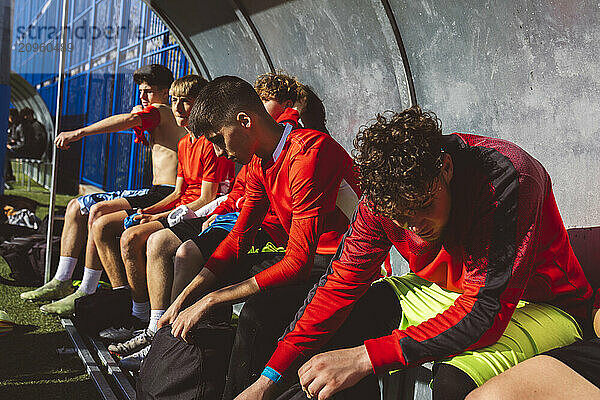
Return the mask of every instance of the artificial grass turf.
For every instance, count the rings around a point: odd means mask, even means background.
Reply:
[[[22,301],[18,295],[34,288],[15,285],[9,277],[10,268],[0,256],[0,308],[8,313],[18,325],[13,332],[0,336],[0,399],[17,398],[27,400],[52,399],[99,399],[100,397],[77,355],[58,355],[57,348],[73,346],[61,325],[58,317],[41,313],[38,304]],[[17,195],[33,199],[42,204],[35,212],[41,218],[48,214],[49,193],[32,182],[32,191],[28,192],[23,185],[12,184],[14,190],[6,190],[5,194]],[[57,195],[57,206],[65,206],[72,197],[64,195]]]

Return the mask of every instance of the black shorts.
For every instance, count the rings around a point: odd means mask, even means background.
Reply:
[[[183,220],[173,226],[168,228],[183,242],[184,242],[197,236],[201,233],[203,224],[207,218],[205,217],[200,217],[196,218],[187,219]]]
[[[576,342],[568,346],[557,348],[544,353],[543,354],[554,358],[562,362],[600,389],[600,338],[595,338]]]
[[[174,191],[174,186],[164,185],[153,185],[145,195],[128,197],[124,197],[134,211],[139,208],[143,208],[148,207],[158,202],[163,199]]]

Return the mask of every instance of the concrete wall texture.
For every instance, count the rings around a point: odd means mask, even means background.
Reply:
[[[212,78],[232,73],[252,82],[258,74],[274,69],[282,69],[310,85],[323,100],[327,111],[329,131],[350,151],[358,127],[384,110],[401,110],[411,105],[412,98],[409,83],[412,78],[418,104],[437,113],[443,122],[445,133],[461,131],[502,138],[515,142],[541,161],[551,175],[558,204],[567,227],[600,225],[600,25],[600,7],[597,1],[550,0],[423,0],[417,1],[395,0],[232,0],[180,1],[154,0],[148,3],[176,31],[199,72]],[[406,58],[402,55],[395,29],[404,44]]]

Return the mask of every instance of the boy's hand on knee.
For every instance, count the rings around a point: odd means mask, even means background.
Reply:
[[[309,398],[321,400],[329,399],[336,393],[342,390],[353,386],[372,372],[372,366],[365,345],[357,347],[326,352],[314,356],[298,370],[298,374],[302,388]]]

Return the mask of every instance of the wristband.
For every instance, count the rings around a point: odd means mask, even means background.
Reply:
[[[261,374],[262,375],[266,377],[276,383],[282,378],[281,374],[280,374],[272,368],[268,366],[265,368]]]

